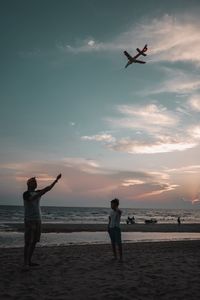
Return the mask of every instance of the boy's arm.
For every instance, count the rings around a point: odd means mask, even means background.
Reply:
[[[111,217],[109,215],[108,228],[108,232],[110,228]]]
[[[50,185],[41,190],[38,190],[37,193],[36,197],[40,196],[38,197],[40,197],[51,190],[55,185],[61,177],[63,175],[59,174],[56,179],[57,180],[53,180],[55,181]]]
[[[121,218],[122,213],[123,212],[119,209],[117,209],[117,212]]]

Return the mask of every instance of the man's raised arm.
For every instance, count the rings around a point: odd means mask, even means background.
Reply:
[[[59,174],[56,179],[52,184],[48,186],[43,189],[37,191],[37,196],[35,197],[41,196],[50,191],[58,181],[61,177],[63,175]],[[33,197],[34,199],[34,196]]]

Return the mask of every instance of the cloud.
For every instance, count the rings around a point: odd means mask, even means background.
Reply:
[[[82,136],[81,139],[83,140],[103,142],[114,142],[115,140],[115,139],[111,134],[103,133],[101,134],[100,134],[89,136]]]
[[[37,177],[39,178],[39,181],[44,182],[50,182],[48,181],[53,182],[55,179],[56,178],[45,173],[37,173]],[[18,181],[26,182],[30,177],[21,175],[17,175],[16,178],[17,182]]]
[[[90,40],[89,42],[88,40],[88,45],[92,47],[95,46],[95,41],[94,40]]]
[[[177,168],[170,169],[166,169],[167,174],[168,173],[182,174],[186,173],[184,174],[196,174],[200,173],[200,165],[188,165],[190,166],[185,166]]]
[[[149,104],[147,105],[120,105],[116,106],[117,112],[121,114],[117,117],[109,117],[104,119],[108,124],[118,132],[118,136],[114,136],[110,134],[99,134],[88,136],[83,136],[82,139],[86,141],[92,141],[103,142],[106,147],[115,151],[133,154],[147,154],[168,153],[178,151],[184,151],[196,147],[200,141],[200,125],[196,124],[192,125],[188,122],[188,117],[185,111],[174,109],[176,110],[170,110],[162,105]]]
[[[161,137],[156,139],[158,140],[154,142],[152,142],[142,141],[142,142],[128,138],[119,140],[114,144],[110,145],[110,148],[116,151],[124,152],[132,154],[150,154],[163,153],[167,153],[177,151],[183,151],[194,147],[198,144],[197,143],[191,142],[186,142],[179,140],[181,139],[176,139],[169,137]]]
[[[166,183],[165,184],[157,185],[156,184],[154,185],[155,189],[149,192],[144,193],[139,196],[139,198],[145,198],[153,196],[156,196],[161,194],[165,192],[169,192],[174,190],[180,185]]]
[[[83,178],[87,179],[87,176],[93,176],[93,180],[98,180],[99,182],[103,182],[103,186],[99,186],[94,188],[90,186],[88,189],[90,196],[98,192],[98,193],[103,194],[107,193],[118,194],[122,197],[134,199],[134,198],[141,199],[149,198],[153,196],[159,195],[163,193],[173,191],[180,185],[171,183],[169,174],[167,172],[151,171],[120,171],[104,169],[102,167],[102,172],[86,172],[88,174]],[[82,168],[82,164],[88,164],[88,160],[81,158],[67,158],[67,161],[70,161],[70,165],[74,170],[74,168],[79,172],[85,172],[84,168]],[[80,160],[81,164],[77,164]],[[91,163],[89,160],[89,166]],[[87,186],[89,184],[87,181]],[[83,176],[79,174],[79,176]],[[95,165],[96,168],[96,162]]]
[[[164,93],[174,93],[180,95],[190,94],[195,92],[199,90],[200,88],[200,82],[199,75],[188,73],[184,71],[179,69],[163,67],[159,69],[164,73],[165,77],[165,79],[160,83],[156,85],[151,88],[144,89],[139,93],[146,96],[151,94],[154,95]],[[194,99],[193,101],[190,105],[192,108],[192,103],[194,103]]]
[[[126,179],[122,182],[122,186],[128,187],[131,186],[143,184],[146,183],[142,180],[138,179]]]
[[[21,193],[26,187],[26,180],[32,175],[36,176],[39,184],[43,186],[45,182],[50,182],[54,180],[59,170],[63,175],[59,183],[51,194],[55,199],[55,195],[66,198],[68,196],[74,199],[102,199],[106,201],[117,195],[123,199],[129,199],[131,200],[148,198],[148,202],[151,198],[149,194],[154,192],[154,195],[170,191],[174,188],[175,190],[175,185],[171,183],[167,172],[146,172],[138,170],[130,171],[108,169],[104,167],[97,161],[81,157],[67,157],[58,161],[46,162],[26,162],[14,164],[15,170],[13,169],[11,175],[10,173],[1,177],[1,182],[5,183],[8,182],[12,187],[13,195],[16,191],[20,185]],[[3,168],[10,168],[9,164]]]
[[[141,130],[143,129],[149,131],[157,131],[162,127],[173,127],[179,123],[179,117],[174,113],[167,110],[167,108],[161,105],[151,104],[146,105],[117,105],[117,111],[126,117],[120,118],[108,118],[106,119],[112,126],[124,128],[135,129],[137,128]]]
[[[179,187],[179,185],[177,184],[172,184],[170,181],[170,175],[165,172],[155,172],[157,171],[151,172],[152,171],[144,173],[146,175],[141,178],[142,177],[138,174],[134,179],[134,175],[132,178],[125,178],[122,183],[122,186],[132,188],[132,192],[135,192],[136,198],[139,199],[143,199],[148,198],[152,196],[156,196],[164,193],[172,191]]]
[[[80,42],[78,42],[76,46],[72,46],[68,44],[66,45],[60,44],[62,43],[57,44],[57,48],[62,52],[70,52],[75,54],[92,52],[95,51],[105,51],[107,47],[104,43],[99,42],[89,38],[90,39],[86,39]]]
[[[123,32],[109,41],[110,42],[104,41],[100,42],[92,38],[85,39],[84,41],[78,43],[74,46],[70,45],[64,45],[60,46],[62,50],[77,53],[84,53],[95,51],[115,51],[132,50],[139,46],[140,47],[149,42],[149,53],[151,62],[162,61],[168,61],[173,62],[180,61],[198,63],[200,62],[200,37],[199,32],[200,22],[198,18],[180,15],[174,17],[169,15],[165,15],[160,18],[149,19],[149,18],[144,19],[139,23],[133,24],[131,28],[125,32]]]
[[[192,95],[188,101],[188,103],[190,107],[193,111],[200,112],[200,96],[199,94],[195,94],[193,95]]]
[[[199,140],[200,138],[200,125],[195,125],[197,126],[190,126],[192,127],[188,128],[188,131],[191,137],[192,136],[194,139]]]
[[[67,157],[62,160],[64,165],[67,167],[78,169],[86,173],[93,174],[98,174],[105,173],[106,171],[102,169],[97,161],[90,159],[88,159],[80,157]]]
[[[153,59],[157,61],[169,61],[173,62],[177,61],[181,61],[200,62],[200,44],[199,27],[200,21],[196,18],[187,16],[179,16],[175,17],[167,15],[159,19],[154,19],[149,25],[149,27],[146,23],[143,27],[143,35],[148,37],[149,36],[151,37],[152,45],[152,49]]]
[[[191,201],[193,205],[195,205],[200,204],[200,199],[198,198],[196,198]]]

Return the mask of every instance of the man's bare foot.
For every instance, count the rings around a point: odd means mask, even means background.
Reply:
[[[25,265],[23,266],[21,271],[24,272],[26,272],[30,270],[30,269],[29,265]]]
[[[117,261],[117,257],[113,256],[115,257],[112,257],[111,261]]]

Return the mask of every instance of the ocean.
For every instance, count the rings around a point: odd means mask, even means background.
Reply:
[[[108,216],[111,208],[85,207],[67,207],[45,206],[41,206],[42,214],[42,218],[43,222],[50,223],[72,223],[81,224],[85,223],[92,224],[100,224],[108,222]],[[187,223],[200,223],[200,209],[151,209],[129,208],[121,208],[122,212],[122,216],[121,223],[125,223],[128,216],[132,217],[133,216],[135,217],[136,223],[144,223],[145,219],[156,218],[159,223],[177,223],[177,217],[180,216],[182,222]],[[23,222],[24,216],[24,210],[23,206],[8,206],[2,205],[0,208],[0,227],[2,228],[5,223],[9,223],[14,222],[18,223]]]

